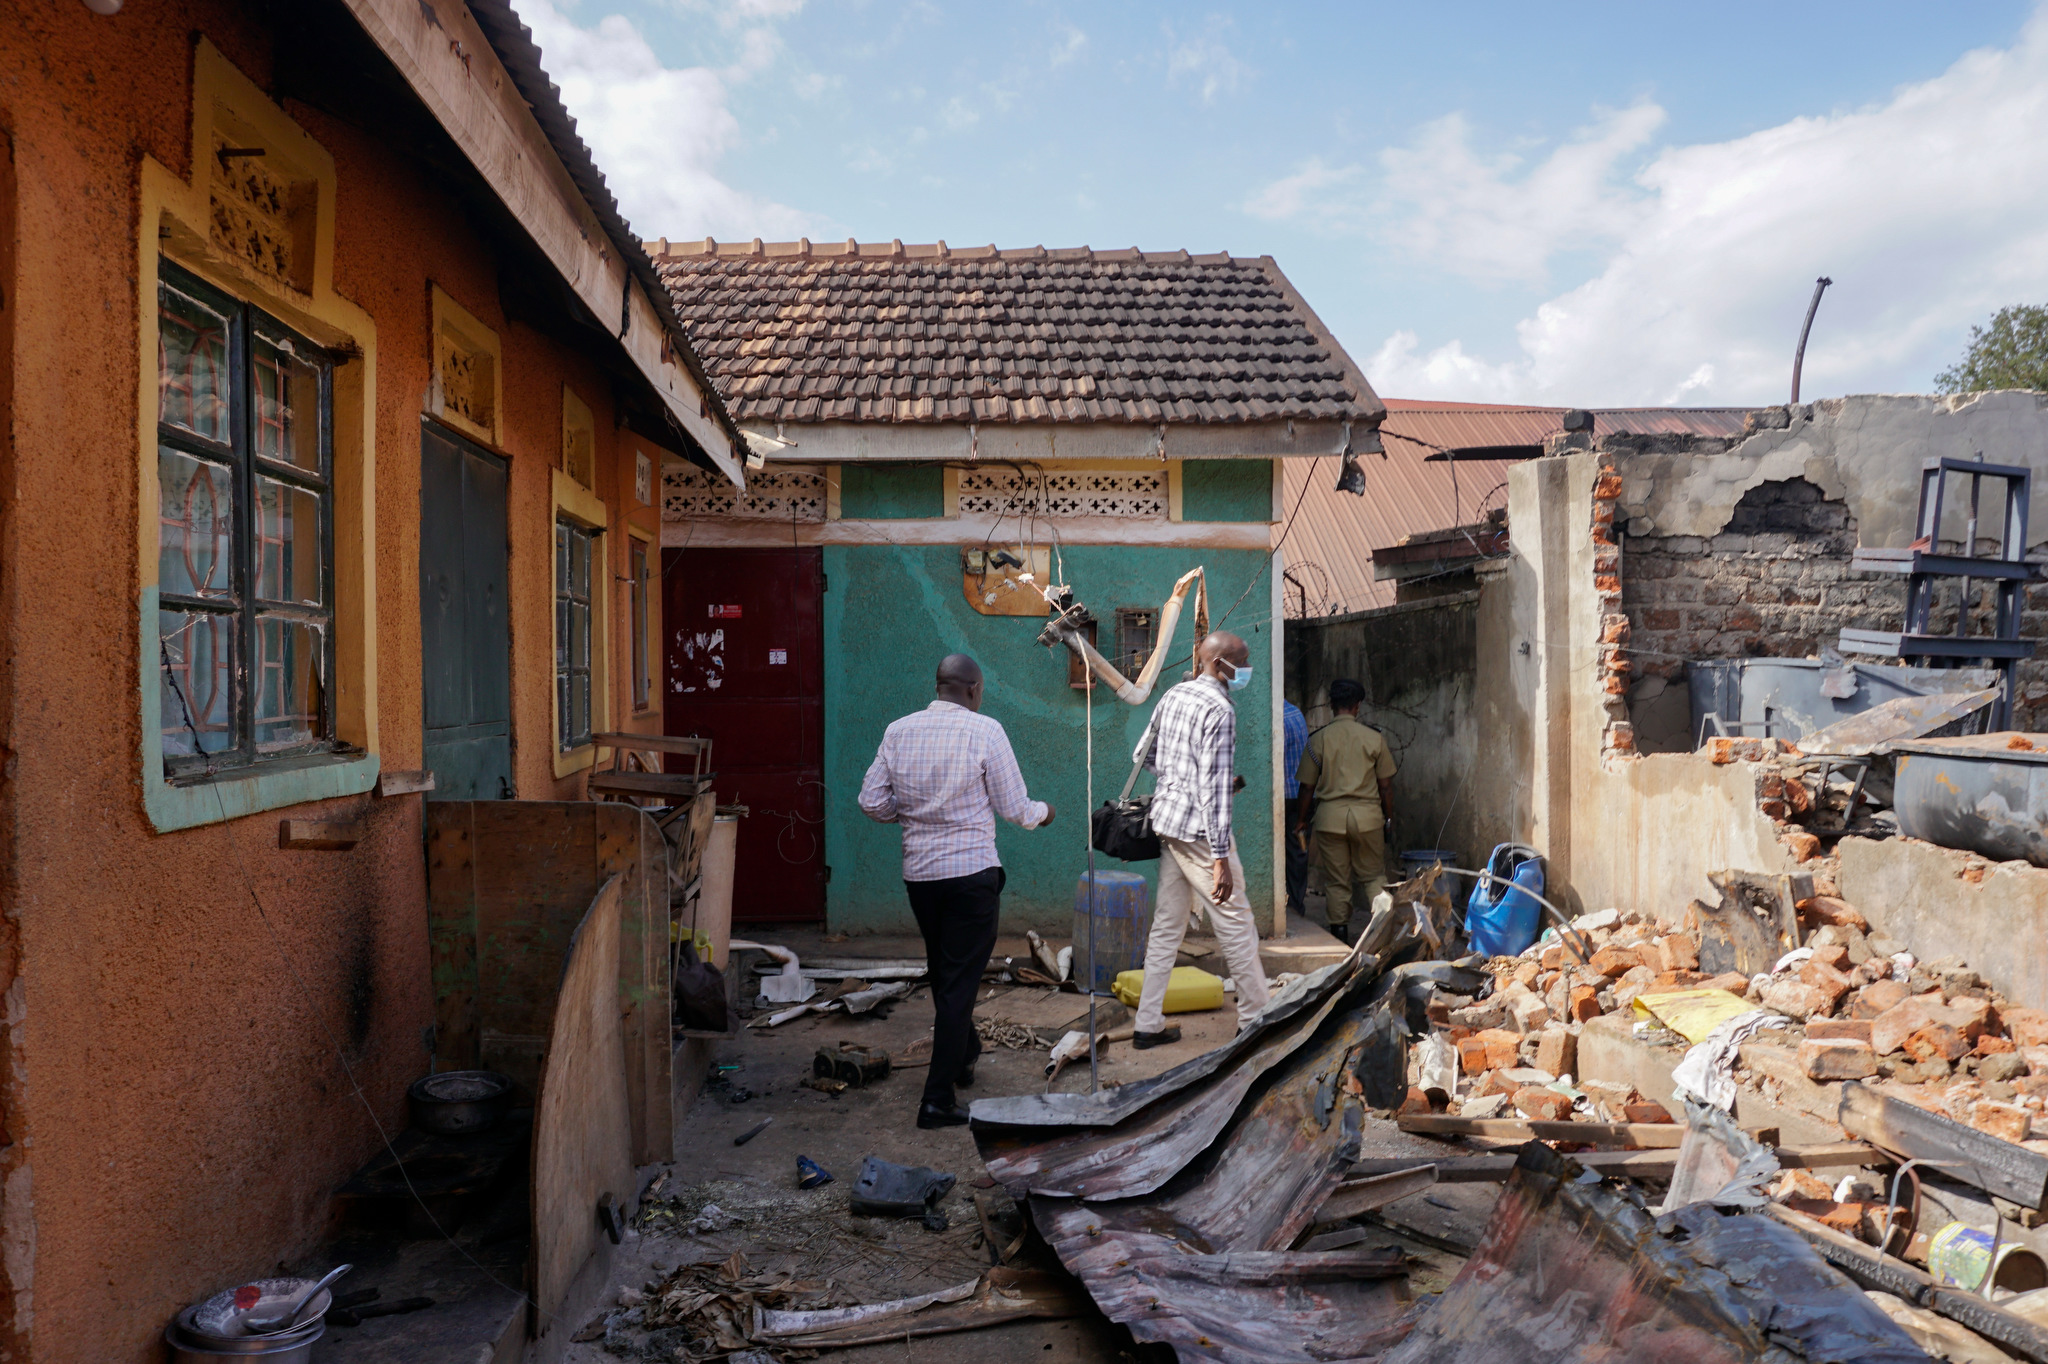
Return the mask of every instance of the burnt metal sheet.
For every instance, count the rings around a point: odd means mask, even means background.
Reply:
[[[1998,698],[1998,687],[1962,690],[1896,698],[1812,732],[1797,742],[1802,753],[1859,756],[1889,751],[1889,745],[1925,737],[1968,721],[1982,724],[1975,718]]]
[[[1989,669],[1943,669],[1849,662],[1836,665],[1819,659],[1751,658],[1692,660],[1687,666],[1693,740],[1700,743],[1708,715],[1745,726],[1728,732],[1784,739],[1805,746],[1808,736],[1898,698],[1996,687],[2000,675]],[[1853,676],[1854,687],[1847,696],[1832,696],[1822,689],[1831,675],[1840,678],[1844,672]]]
[[[1300,1047],[1349,993],[1342,988],[1330,990],[1321,1007],[1289,1024],[1265,1028],[1242,1058],[1207,1084],[1186,1087],[1167,1095],[1130,1120],[1113,1127],[1060,1132],[1047,1137],[1039,1127],[976,1132],[989,1175],[1018,1195],[1025,1191],[1065,1197],[1136,1196],[1154,1192],[1217,1136],[1257,1079]]]
[[[1058,1127],[1109,1127],[1121,1123],[1151,1103],[1205,1079],[1257,1048],[1267,1032],[1307,1009],[1313,1009],[1357,978],[1370,978],[1378,966],[1371,955],[1356,953],[1342,961],[1323,968],[1284,988],[1267,1007],[1257,1025],[1238,1034],[1229,1044],[1147,1079],[1089,1094],[1040,1094],[975,1100],[970,1108],[979,1139],[987,1126]]]
[[[1916,1106],[1889,1098],[1855,1081],[1843,1083],[1836,1120],[1849,1134],[1889,1151],[1934,1165],[1946,1175],[2027,1208],[2041,1209],[2048,1205],[2048,1157]]]
[[[1735,1364],[1739,1361],[1803,1359],[1841,1364],[1923,1364],[1927,1357],[1894,1323],[1791,1229],[1764,1215],[1723,1214],[1703,1202],[1657,1217],[1540,1143],[1529,1143],[1496,1207],[1481,1245],[1437,1302],[1383,1358],[1383,1364],[1585,1364],[1589,1361],[1626,1361],[1631,1364]]]

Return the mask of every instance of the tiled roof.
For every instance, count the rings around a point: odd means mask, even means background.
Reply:
[[[867,245],[668,243],[653,244],[659,269],[700,351],[740,418],[754,421],[1236,423],[1290,420],[1375,422],[1383,410],[1364,376],[1268,257],[1074,249]]]
[[[1395,582],[1374,580],[1373,550],[1402,543],[1408,537],[1480,521],[1488,509],[1505,504],[1504,482],[1514,459],[1461,457],[1454,462],[1439,457],[1444,450],[1539,449],[1545,436],[1559,432],[1566,409],[1389,398],[1379,431],[1388,457],[1360,456],[1368,486],[1363,498],[1335,491],[1338,460],[1286,460],[1283,506],[1296,517],[1283,549],[1290,573],[1307,591],[1286,586],[1287,612],[1295,615],[1305,594],[1312,613],[1336,614],[1395,604]],[[1592,409],[1595,434],[1687,432],[1713,436],[1741,436],[1747,408]]]

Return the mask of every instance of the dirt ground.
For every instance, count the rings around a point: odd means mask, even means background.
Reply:
[[[898,1070],[872,1087],[830,1095],[802,1086],[818,1050],[853,1041],[903,1055],[931,1033],[930,992],[921,987],[880,1016],[812,1015],[774,1029],[749,1029],[715,1047],[712,1076],[686,1117],[688,1158],[664,1170],[650,1187],[639,1220],[621,1251],[604,1304],[626,1302],[682,1264],[723,1261],[738,1251],[748,1270],[830,1285],[840,1303],[884,1301],[968,1282],[990,1265],[973,1196],[980,1193],[1005,1243],[1023,1231],[1021,1218],[1002,1189],[991,1187],[966,1127],[921,1132],[914,1123],[926,1071],[921,1067]],[[976,1331],[832,1351],[828,1357],[850,1361],[1067,1360],[1106,1364],[1171,1359],[1170,1351],[1136,1345],[1126,1331],[1093,1312],[1070,1320],[1017,1322]],[[1449,1248],[1474,1242],[1492,1194],[1445,1187],[1387,1209],[1388,1219],[1414,1229],[1406,1238],[1375,1229],[1378,1244],[1399,1240],[1417,1259],[1416,1290],[1440,1289],[1460,1262]],[[948,1229],[931,1232],[914,1220],[853,1218],[846,1213],[846,1195],[867,1155],[953,1174],[956,1184],[941,1204]],[[1228,1041],[1236,1029],[1234,1008],[1177,1017],[1182,1041],[1141,1052],[1124,1042],[1110,1045],[1100,1065],[1100,1083],[1117,1085],[1158,1073]],[[984,985],[976,1017],[1054,1034],[1086,1016],[1087,998],[1043,989]],[[1045,1092],[1047,1051],[985,1045],[974,1085],[960,1099]],[[615,1313],[608,1338],[571,1345],[570,1364],[673,1357],[673,1341],[634,1328]],[[792,942],[798,951],[881,958],[917,954],[913,944],[870,939],[844,945]],[[1364,1155],[1373,1156],[1443,1148],[1369,1121]],[[725,1231],[691,1234],[685,1227],[709,1205],[738,1220]],[[831,1171],[833,1182],[808,1192],[797,1188],[799,1155]],[[1086,1091],[1090,1080],[1085,1059],[1057,1077],[1059,1091]],[[1054,1266],[1049,1253],[1029,1239],[1015,1264]],[[1195,938],[1181,961],[1211,965],[1213,944]],[[1099,1026],[1127,1024],[1119,1005],[1100,1005]],[[1028,946],[1005,939],[995,955],[1023,955]],[[743,1146],[733,1140],[766,1118],[772,1122]]]

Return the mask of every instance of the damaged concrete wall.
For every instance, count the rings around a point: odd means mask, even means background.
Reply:
[[[1991,863],[1981,856],[1910,839],[1874,840],[1848,837],[1839,844],[1837,881],[1842,897],[1862,911],[1875,931],[1899,941],[1923,961],[1958,956],[2011,1001],[2048,1010],[2048,890],[2048,870],[2022,862]]]
[[[1481,593],[1475,590],[1424,601],[1318,619],[1286,621],[1286,695],[1303,709],[1312,730],[1329,721],[1328,684],[1340,677],[1354,678],[1368,689],[1359,717],[1385,735],[1397,763],[1395,849],[1446,847],[1473,866],[1493,845],[1481,847],[1471,805],[1459,798],[1464,787],[1482,776],[1474,709]]]
[[[1740,441],[1680,435],[1560,438],[1553,449],[1597,448],[1622,480],[1614,518],[1625,557],[1624,605],[1631,622],[1634,681],[1628,697],[1642,751],[1689,751],[1693,736],[1676,728],[1685,711],[1685,659],[1811,656],[1847,627],[1898,629],[1903,605],[1902,580],[1853,571],[1848,562],[1856,547],[1902,547],[1913,538],[1922,463],[1943,456],[2048,469],[2048,399],[2033,393],[1998,392],[1963,396],[1863,396],[1760,411],[1752,416],[1753,433]],[[2021,664],[2014,727],[2032,730],[2048,725],[2048,661],[2032,660]],[[2048,545],[2048,480],[2037,480],[2032,491],[2029,551]],[[2036,637],[2048,634],[2048,588],[2028,592],[2025,629]]]

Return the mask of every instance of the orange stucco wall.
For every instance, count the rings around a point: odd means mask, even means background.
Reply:
[[[177,1306],[305,1251],[329,1225],[331,1191],[378,1143],[367,1107],[391,1131],[404,1125],[403,1087],[428,1068],[421,1031],[431,1020],[420,797],[334,800],[163,835],[153,830],[139,796],[138,561],[137,405],[156,398],[137,389],[138,180],[144,156],[188,174],[194,37],[202,34],[261,87],[269,88],[269,7],[221,0],[149,0],[102,19],[74,0],[0,0],[0,121],[14,169],[0,178],[0,397],[12,396],[0,452],[0,991],[5,1003],[5,1073],[0,1078],[0,1359],[114,1364],[160,1358],[159,1331]],[[419,419],[430,376],[429,297],[435,283],[500,333],[504,349],[504,454],[510,456],[515,738],[519,795],[539,800],[580,797],[582,780],[552,775],[550,469],[559,462],[560,385],[570,382],[599,416],[599,492],[614,509],[632,500],[633,449],[654,447],[613,433],[611,380],[575,349],[505,320],[496,297],[497,262],[429,172],[350,124],[286,101],[284,110],[336,160],[335,290],[374,318],[377,407],[374,523],[379,751],[386,770],[421,765],[418,581]],[[280,852],[279,818],[363,817],[368,837],[347,852]],[[613,533],[612,721],[626,727],[625,534]]]

